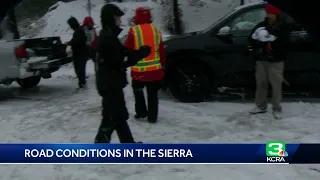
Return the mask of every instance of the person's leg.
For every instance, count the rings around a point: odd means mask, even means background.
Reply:
[[[136,113],[135,118],[139,119],[140,118],[145,118],[147,115],[148,110],[147,109],[144,94],[143,89],[145,85],[144,82],[141,82],[136,80],[132,80],[132,84],[133,92],[135,100],[135,109]]]
[[[74,58],[73,62],[74,68],[74,70],[78,80],[78,85],[80,88],[80,80],[81,72],[78,70],[80,70],[79,66],[79,62],[78,64],[79,60],[79,59],[75,57]]]
[[[114,107],[113,112],[113,118],[115,122],[115,126],[119,139],[121,143],[135,143],[132,133],[127,122],[129,115],[126,107],[123,90],[121,88],[121,90],[114,92],[113,97],[114,97],[114,101],[112,105]]]
[[[251,114],[264,113],[267,111],[267,106],[268,102],[267,100],[268,86],[269,88],[268,79],[268,71],[267,66],[268,66],[267,62],[259,61],[257,61],[256,64],[256,71],[255,75],[256,79],[256,87],[255,100],[256,108],[255,108],[251,111],[250,112]]]
[[[96,59],[96,50],[92,48],[91,49],[91,57],[93,62],[95,63]]]
[[[149,82],[147,85],[148,103],[148,120],[150,123],[154,123],[157,122],[158,116],[158,108],[159,104],[158,97],[158,91],[160,87],[160,82],[158,81],[152,81],[154,82]]]
[[[86,84],[86,64],[87,60],[86,57],[81,58],[81,61],[79,61],[79,87],[84,87]]]
[[[115,123],[111,117],[110,110],[110,97],[107,96],[109,95],[107,95],[102,98],[102,118],[98,132],[95,138],[95,143],[110,143],[111,139],[111,136],[116,127],[115,128]]]
[[[273,107],[273,110],[277,112],[281,112],[282,109],[280,104],[282,97],[282,92],[283,76],[284,66],[284,62],[272,62],[274,63],[269,63],[269,79],[272,89],[272,96],[271,103]]]

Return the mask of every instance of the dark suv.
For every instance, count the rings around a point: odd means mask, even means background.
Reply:
[[[264,20],[266,16],[265,9],[265,3],[256,3],[239,7],[229,14],[223,17],[208,28],[202,31],[190,33],[179,36],[173,36],[165,41],[165,48],[167,56],[166,77],[165,83],[175,98],[184,102],[200,102],[205,100],[208,95],[219,87],[231,87],[229,88],[241,87],[253,90],[255,87],[255,79],[254,75],[255,67],[255,62],[248,48],[248,37],[255,25]],[[319,91],[320,75],[320,52],[316,50],[316,47],[312,39],[302,27],[294,22],[288,15],[282,13],[285,20],[292,25],[291,40],[289,51],[285,64],[284,79],[285,77],[284,91],[292,90],[297,91]]]

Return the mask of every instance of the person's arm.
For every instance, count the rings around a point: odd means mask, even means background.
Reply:
[[[272,33],[272,34],[278,38],[273,42],[272,43],[273,48],[279,51],[286,51],[287,47],[288,47],[287,44],[289,43],[290,39],[291,26],[288,24],[284,24],[286,23],[282,24],[280,28]]]
[[[125,47],[129,49],[133,49],[134,47],[134,36],[132,28],[131,27],[128,33],[127,38],[124,44]]]
[[[161,38],[159,46],[159,54],[162,67],[165,68],[166,64],[166,59],[164,47],[164,42],[163,44],[162,38]]]
[[[69,43],[69,44],[73,46],[78,46],[76,45],[82,44],[86,42],[86,37],[84,31],[80,29],[76,29],[74,32],[73,37]]]
[[[127,61],[124,62],[123,65],[126,68],[132,66],[133,66],[139,62],[142,59],[148,56],[150,56],[149,55],[151,51],[151,47],[144,45],[139,48],[139,50],[134,50],[126,48],[126,51],[125,49],[128,59],[127,57]]]
[[[127,57],[127,61],[124,62],[123,65],[126,68],[134,65],[139,61],[134,61],[133,63],[134,58],[129,58],[128,56],[133,54],[134,50],[133,51],[134,45],[134,36],[132,28],[130,28],[129,33],[128,31],[127,37],[124,43],[124,48],[123,46],[125,56],[127,56],[128,58]]]
[[[253,48],[257,45],[256,44],[257,41],[252,38],[252,36],[257,29],[264,26],[265,22],[263,21],[259,23],[252,29],[252,30],[248,38],[248,46],[249,48]]]
[[[166,65],[166,58],[164,49],[164,45],[162,41],[161,42],[159,46],[159,52],[161,64],[163,69],[165,69]]]
[[[140,47],[139,50],[133,50],[134,48],[134,36],[132,28],[131,27],[128,33],[127,38],[124,44],[124,53],[126,57],[127,55],[127,61],[124,62],[123,65],[126,68],[132,66],[133,66],[138,63],[137,62],[146,57],[150,54],[150,47],[144,46]]]

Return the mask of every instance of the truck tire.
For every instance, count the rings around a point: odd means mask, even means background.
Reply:
[[[27,89],[32,88],[38,85],[41,79],[41,77],[39,76],[31,76],[33,77],[29,77],[24,79],[17,79],[17,83],[24,89]]]
[[[204,102],[207,98],[211,91],[212,81],[210,75],[210,73],[206,71],[206,67],[201,64],[190,63],[186,63],[181,66],[172,72],[170,79],[169,89],[173,97],[182,102],[194,103],[197,102]]]

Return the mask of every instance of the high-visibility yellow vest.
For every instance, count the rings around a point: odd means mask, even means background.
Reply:
[[[159,50],[159,46],[161,39],[161,32],[155,28],[153,24],[141,24],[143,25],[138,25],[131,27],[132,32],[133,30],[134,36],[134,49],[137,50],[143,45],[147,45],[151,47],[151,51],[150,55],[145,58],[140,60],[136,65],[131,67],[131,71],[136,72],[140,72],[153,71],[158,70],[162,68],[160,60]]]

